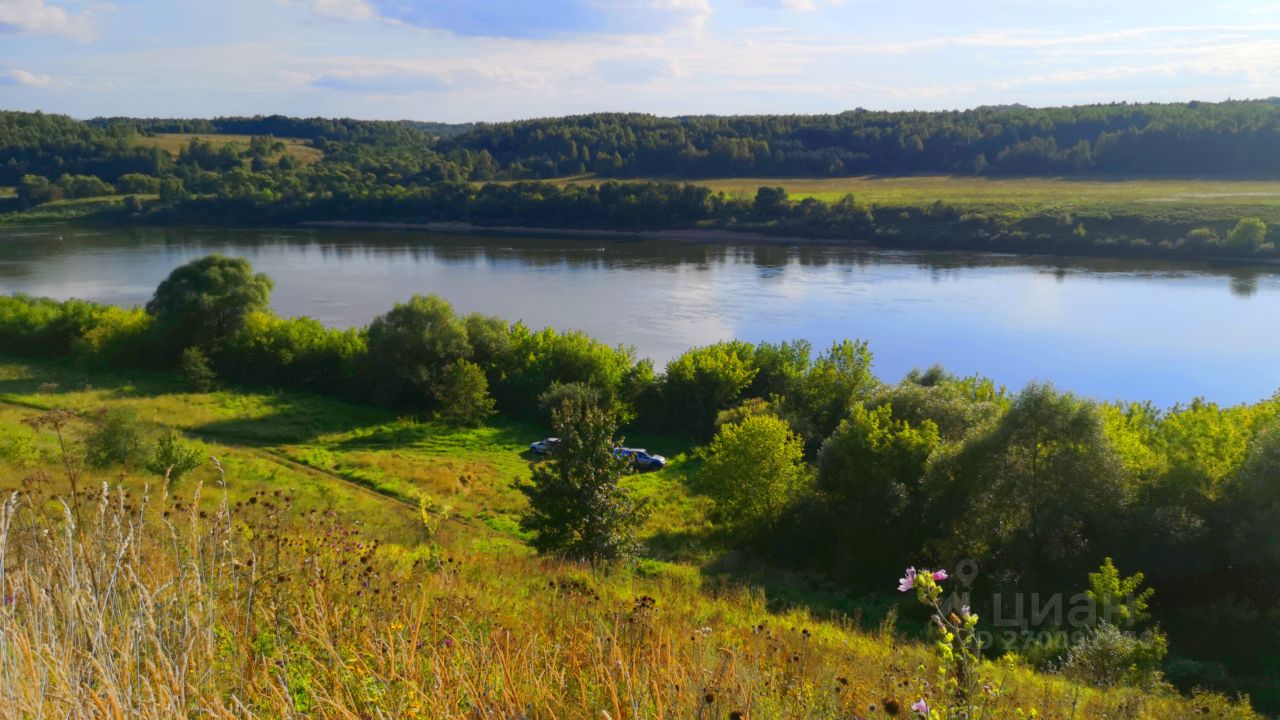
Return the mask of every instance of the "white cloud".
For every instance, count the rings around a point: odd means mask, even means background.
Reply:
[[[29,71],[20,69],[17,69],[4,72],[0,72],[0,79],[7,81],[5,84],[13,84],[31,87],[47,87],[54,84],[54,78],[46,74],[33,73]]]
[[[93,19],[95,10],[109,10],[114,8],[109,5],[101,5],[89,8],[77,13],[68,12],[65,8],[44,0],[0,0],[0,31],[5,30],[36,34],[48,34],[61,35],[84,41],[92,39],[95,33]]]
[[[377,13],[367,0],[305,0],[306,3],[316,15],[327,18],[345,20],[363,20],[376,17]]]
[[[833,7],[845,4],[846,0],[747,0],[747,5],[755,7],[802,12],[812,12],[824,7]]]

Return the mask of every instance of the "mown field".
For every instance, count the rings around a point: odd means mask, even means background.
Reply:
[[[942,697],[934,654],[893,623],[859,616],[824,616],[779,601],[771,590],[687,563],[648,559],[631,568],[596,568],[537,558],[522,541],[513,519],[520,503],[509,482],[529,471],[525,443],[542,429],[518,422],[461,430],[305,394],[220,391],[195,394],[167,375],[92,373],[67,364],[0,361],[0,487],[6,488],[0,543],[7,543],[6,609],[0,613],[0,633],[11,641],[0,653],[0,702],[19,716],[164,718],[192,714],[214,717],[593,718],[806,718],[911,716],[910,703]],[[66,507],[66,474],[56,435],[32,430],[22,421],[55,407],[85,412],[131,406],[152,431],[175,427],[215,458],[172,487],[136,468],[103,468],[80,475],[80,500]],[[1083,687],[1010,661],[982,665],[984,718],[1257,718],[1248,708],[1209,694],[1184,699],[1166,690]],[[659,505],[648,537],[701,532],[706,512],[688,488],[692,463],[683,447],[661,447],[676,460],[664,471],[630,478],[631,485]],[[74,457],[79,424],[65,430]],[[886,578],[886,598],[897,604],[893,578]]]
[[[226,145],[232,145],[238,151],[242,152],[248,149],[251,138],[249,135],[167,133],[151,135],[141,135],[136,138],[136,142],[141,145],[163,149],[176,157],[183,148],[187,147],[193,138],[211,143],[217,148]],[[304,164],[317,162],[324,156],[322,151],[310,145],[306,140],[294,138],[274,138],[285,145],[283,152]]]
[[[1257,216],[1269,223],[1280,222],[1280,181],[1267,180],[1007,178],[939,176],[876,177],[835,178],[717,178],[690,181],[733,196],[752,197],[760,186],[782,186],[793,199],[813,198],[832,203],[850,192],[856,199],[878,207],[922,208],[939,201],[962,209],[1004,216],[1013,219],[1060,212],[1083,216],[1130,216],[1164,222],[1233,222],[1242,217]],[[562,180],[565,184],[599,182],[599,177],[579,176]]]

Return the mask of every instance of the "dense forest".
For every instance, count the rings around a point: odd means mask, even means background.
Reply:
[[[1280,175],[1280,102],[1248,102],[1167,104],[1119,104],[1036,109],[1014,106],[950,112],[876,112],[861,109],[835,115],[710,116],[668,118],[634,114],[601,114],[480,125],[448,141],[443,147],[489,153],[510,176],[552,177],[587,172],[613,177],[825,176],[922,173],[1040,175],[1102,174],[1115,175]]]
[[[729,195],[695,184],[698,178],[717,176],[823,176],[928,173],[1040,176],[1199,175],[1280,178],[1280,105],[1271,100],[1211,104],[1109,105],[1040,109],[1013,107],[927,113],[852,112],[829,116],[675,117],[606,114],[468,126],[422,123],[264,117],[197,120],[102,118],[86,122],[40,113],[0,112],[0,185],[15,188],[10,197],[0,193],[0,211],[30,209],[64,200],[114,198],[92,206],[98,219],[128,222],[296,223],[310,221],[464,222],[477,225],[631,230],[713,228],[896,246],[1035,252],[1262,257],[1275,255],[1275,232],[1249,213],[1203,218],[1166,204],[1072,213],[1048,207],[1001,214],[943,203],[870,205],[848,194],[837,201],[790,198],[784,188],[765,185],[751,196]],[[306,145],[315,156],[310,162],[286,150],[281,138]],[[594,172],[594,184],[556,182],[556,178]],[[173,152],[147,141],[178,132]],[[218,142],[218,135],[247,140]]]
[[[308,318],[278,318],[267,309],[273,283],[240,259],[209,256],[174,270],[144,310],[13,296],[0,298],[0,354],[73,360],[87,367],[180,370],[196,389],[227,383],[309,391],[467,424],[482,423],[495,414],[544,422],[566,402],[593,408],[631,431],[683,439],[704,447],[693,488],[713,500],[720,543],[854,595],[869,591],[912,558],[952,569],[972,558],[982,570],[973,584],[974,608],[985,617],[1025,620],[1035,608],[995,608],[980,598],[1072,595],[1100,565],[1143,571],[1156,596],[1145,595],[1114,645],[1123,674],[1156,672],[1181,687],[1250,692],[1261,707],[1280,707],[1276,677],[1280,555],[1274,530],[1280,519],[1280,398],[1230,408],[1198,400],[1163,411],[1146,404],[1097,403],[1037,383],[1012,393],[981,377],[956,377],[938,368],[913,373],[896,385],[873,375],[873,348],[851,339],[818,349],[803,341],[753,344],[734,341],[691,349],[659,370],[627,348],[606,346],[578,332],[539,331],[484,315],[460,316],[441,298],[416,296],[361,328],[331,330]],[[992,626],[994,651],[1015,652],[1041,667],[1056,667],[1076,645],[1069,617],[1038,618],[1037,643],[1027,643],[1026,622]]]

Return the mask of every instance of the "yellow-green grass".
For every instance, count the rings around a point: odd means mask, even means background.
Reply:
[[[151,135],[139,135],[135,141],[140,145],[159,148],[176,156],[195,139],[208,142],[217,147],[230,144],[239,152],[247,151],[252,136],[231,134],[166,133]],[[274,138],[284,144],[283,154],[289,155],[304,164],[318,162],[323,156],[323,152],[304,139],[292,138]]]
[[[885,701],[904,707],[922,696],[938,701],[936,663],[926,645],[902,641],[886,626],[779,605],[764,589],[703,572],[696,565],[648,560],[631,569],[594,568],[538,558],[517,538],[511,513],[520,503],[509,482],[530,472],[524,445],[540,428],[515,422],[462,430],[304,393],[189,392],[179,379],[160,373],[91,371],[72,364],[0,359],[0,488],[28,490],[32,510],[18,515],[7,543],[8,608],[0,614],[0,633],[11,640],[1,700],[18,716],[170,717],[193,714],[212,717],[582,718],[677,718],[888,717]],[[132,406],[151,429],[177,428],[221,461],[222,474],[208,463],[165,493],[158,479],[137,468],[90,470],[80,479],[83,536],[68,533],[56,494],[66,492],[55,437],[23,426],[21,420],[56,406],[85,412],[112,406]],[[1256,718],[1248,709],[1218,697],[1182,698],[1166,690],[1090,689],[1010,663],[983,667],[993,717]],[[630,479],[631,487],[661,503],[650,534],[700,533],[706,514],[687,488],[697,463],[679,446],[671,468]],[[127,488],[129,497],[102,503],[100,487]],[[289,496],[293,506],[279,521],[270,514]],[[631,438],[656,450],[661,438]],[[421,513],[416,498],[429,498],[429,512]],[[230,518],[222,516],[224,479]]]
[[[760,186],[782,186],[793,199],[814,198],[831,203],[850,193],[858,200],[879,207],[924,208],[938,201],[963,210],[995,214],[1014,219],[1041,214],[1064,213],[1088,216],[1127,216],[1177,222],[1227,222],[1254,215],[1270,222],[1280,222],[1280,181],[1262,180],[1186,179],[1020,178],[1003,178],[940,176],[868,176],[840,178],[715,178],[690,181],[736,197],[752,197]],[[563,180],[566,184],[599,182],[599,178],[580,176]]]
[[[55,200],[24,210],[0,214],[0,224],[35,224],[72,222],[84,219],[104,211],[119,209],[127,195],[126,194]],[[141,194],[136,196],[141,200],[152,200],[159,196],[147,194]]]
[[[518,537],[517,517],[525,502],[514,483],[529,476],[532,458],[527,451],[528,443],[546,434],[546,430],[530,423],[500,421],[480,428],[460,428],[305,393],[265,393],[242,390],[193,393],[165,374],[88,371],[63,363],[0,362],[0,431],[12,439],[31,435],[18,421],[43,409],[66,408],[84,413],[115,406],[133,407],[143,421],[157,429],[174,428],[215,448],[234,448],[233,457],[255,463],[251,477],[273,476],[272,487],[303,479],[306,490],[298,501],[311,508],[359,497],[366,511],[372,496],[389,504],[394,527],[379,535],[390,541],[422,504],[438,515],[487,526],[507,536]],[[654,510],[646,533],[664,540],[706,529],[706,501],[683,490],[688,456],[675,444],[659,439],[648,444],[675,456],[669,470],[630,477],[626,484],[653,503]],[[41,455],[44,466],[52,463],[47,446]],[[380,522],[379,512],[365,516],[365,522]]]

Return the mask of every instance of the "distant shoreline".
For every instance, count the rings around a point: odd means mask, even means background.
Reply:
[[[773,235],[758,232],[716,229],[671,229],[644,231],[573,229],[524,226],[485,226],[459,222],[433,222],[421,223],[374,221],[308,221],[299,223],[300,228],[409,230],[453,234],[479,235],[490,234],[536,236],[567,236],[585,238],[648,240],[661,240],[694,244],[713,244],[731,242],[750,244],[839,246],[873,247],[874,244],[865,240]]]

